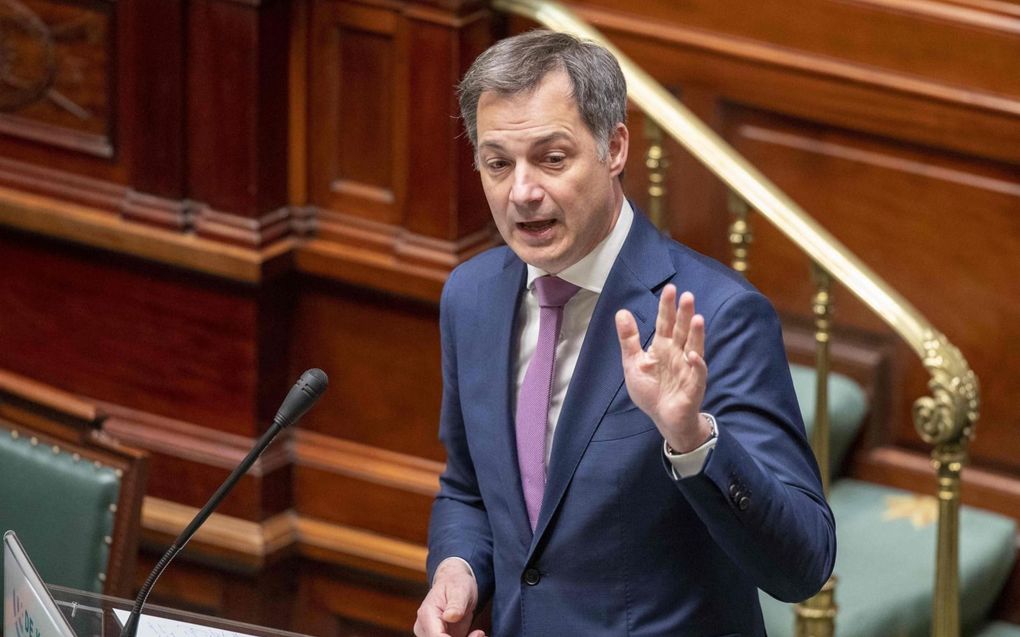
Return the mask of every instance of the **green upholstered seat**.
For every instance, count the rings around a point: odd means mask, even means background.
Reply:
[[[0,426],[0,532],[10,529],[15,530],[45,582],[102,593],[120,487],[121,472],[27,435]]]
[[[837,527],[836,598],[839,609],[836,634],[840,637],[921,637],[929,635],[935,569],[936,503],[934,498],[844,478],[833,484],[830,497]],[[1016,525],[1010,518],[964,506],[961,512],[960,562],[961,618],[965,627],[976,627],[983,621],[1011,571],[1014,560]],[[761,598],[769,636],[793,635],[794,616],[792,607],[762,593]]]
[[[846,454],[861,428],[863,418],[868,408],[868,402],[863,389],[852,379],[837,373],[829,373],[828,392],[830,431],[830,466],[835,470],[841,466]],[[815,414],[815,400],[816,372],[814,368],[795,364],[790,367],[795,390],[809,437],[812,430]]]

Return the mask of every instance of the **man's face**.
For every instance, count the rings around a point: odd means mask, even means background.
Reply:
[[[622,122],[614,132],[605,161],[599,161],[596,141],[582,119],[572,96],[570,81],[564,70],[549,72],[534,91],[505,97],[489,91],[481,94],[477,109],[478,161],[483,187],[495,222],[505,242],[522,260],[554,275],[583,258],[611,231],[622,204],[622,190],[617,179],[626,161],[629,135]]]

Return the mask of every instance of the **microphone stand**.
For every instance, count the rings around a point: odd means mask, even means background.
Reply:
[[[273,424],[262,436],[244,459],[233,471],[191,522],[180,534],[156,565],[143,585],[136,599],[130,615],[121,632],[121,637],[135,637],[142,609],[152,588],[166,567],[185,546],[197,530],[232,489],[279,433],[285,428],[286,424],[275,418]]]

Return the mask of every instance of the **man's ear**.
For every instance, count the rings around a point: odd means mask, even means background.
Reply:
[[[609,140],[607,161],[611,172],[611,176],[615,177],[621,174],[625,166],[628,155],[629,147],[629,132],[625,124],[621,123],[617,124]]]

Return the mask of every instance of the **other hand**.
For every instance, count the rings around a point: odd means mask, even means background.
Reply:
[[[432,586],[418,610],[415,624],[413,629],[415,637],[485,637],[484,632],[477,630],[468,634],[477,602],[478,592],[474,576],[462,561],[454,559],[447,559],[440,563],[433,580]]]
[[[616,315],[616,325],[621,348],[625,380],[631,400],[652,419],[670,447],[681,454],[692,451],[706,441],[711,434],[711,425],[699,415],[707,381],[707,368],[704,358],[705,325],[703,317],[695,314],[693,294],[684,291],[677,308],[675,285],[668,284],[661,294],[654,337],[648,349],[642,350],[635,319],[628,310],[620,310]]]

